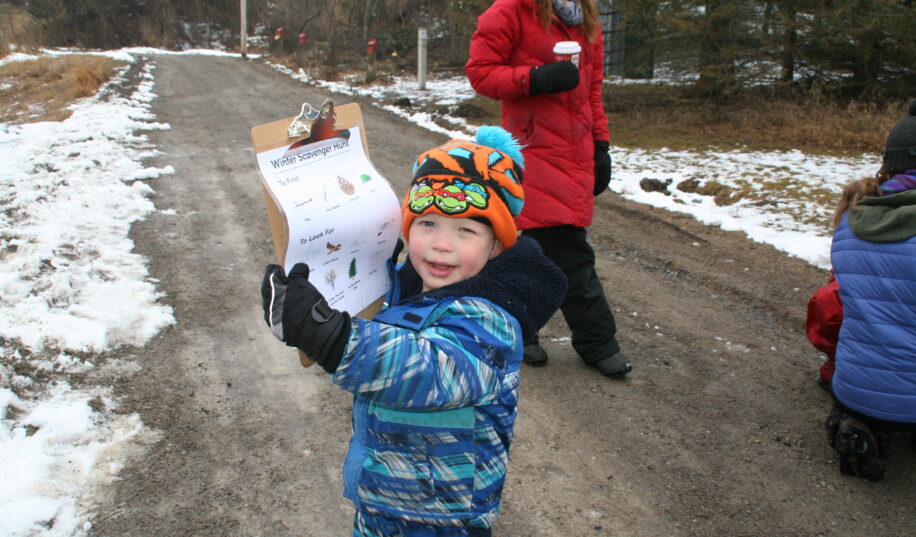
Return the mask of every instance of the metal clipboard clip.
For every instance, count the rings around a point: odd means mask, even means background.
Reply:
[[[325,99],[320,108],[316,109],[308,103],[303,103],[301,110],[298,116],[294,118],[287,129],[287,134],[289,138],[299,137],[304,135],[309,136],[312,130],[313,124],[321,121],[333,116],[333,102],[329,99]]]

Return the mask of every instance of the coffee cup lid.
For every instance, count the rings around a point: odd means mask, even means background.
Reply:
[[[578,42],[574,41],[562,41],[556,43],[553,50],[554,54],[573,54],[581,52],[581,48]]]

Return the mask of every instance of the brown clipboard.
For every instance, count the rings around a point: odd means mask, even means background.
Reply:
[[[308,142],[321,140],[322,133],[358,127],[363,148],[368,160],[369,153],[361,109],[357,103],[350,103],[335,107],[331,101],[327,100],[317,109],[305,102],[299,115],[252,127],[251,134],[255,154],[304,141]],[[273,197],[263,178],[259,172],[269,225],[277,263],[283,266],[287,251],[289,239],[289,225],[280,205]],[[356,315],[368,319],[373,317],[381,308],[384,297],[380,297]],[[309,367],[314,363],[302,350],[298,350],[300,361],[304,367]]]

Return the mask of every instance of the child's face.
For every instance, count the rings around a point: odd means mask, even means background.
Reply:
[[[479,273],[489,260],[498,255],[502,250],[500,243],[496,240],[494,232],[490,226],[468,218],[455,218],[434,214],[428,214],[414,219],[410,228],[408,250],[411,263],[423,281],[423,292],[435,289],[470,278]]]

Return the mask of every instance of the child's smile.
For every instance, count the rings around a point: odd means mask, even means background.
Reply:
[[[427,265],[429,270],[435,277],[442,278],[446,278],[451,272],[455,268],[454,265],[450,265],[428,261],[424,261]]]
[[[483,223],[467,218],[447,217],[435,214],[429,214],[416,218],[411,225],[408,244],[409,257],[415,269],[423,281],[423,291],[435,289],[470,278],[478,274],[489,260],[501,252],[501,247],[491,227]]]

